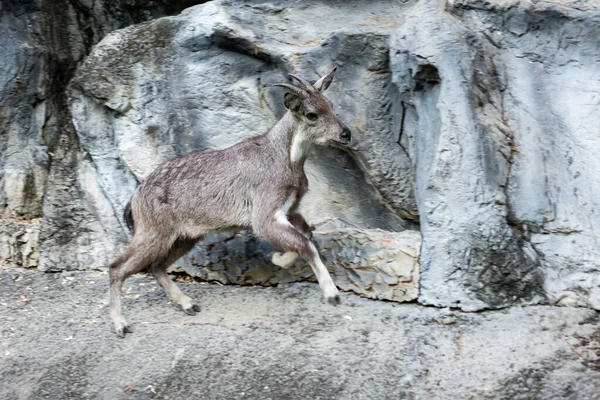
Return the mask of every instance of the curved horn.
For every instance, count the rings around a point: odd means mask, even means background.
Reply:
[[[312,84],[304,78],[300,76],[293,74],[289,74],[289,77],[294,79],[298,81],[306,90],[313,91],[315,90]]]
[[[286,89],[296,95],[302,98],[306,98],[308,96],[307,95],[306,91],[302,88],[290,84],[282,83],[277,83],[279,84],[274,84],[271,86],[276,87],[282,87]]]

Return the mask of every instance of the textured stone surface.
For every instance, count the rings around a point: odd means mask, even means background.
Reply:
[[[390,83],[385,37],[375,31],[390,22],[389,17],[368,32],[329,36],[328,32],[299,27],[303,18],[317,11],[301,7],[296,10],[299,14],[284,12],[273,14],[263,6],[249,7],[237,2],[233,8],[217,3],[185,11],[180,17],[161,19],[112,33],[96,47],[71,82],[70,106],[79,138],[88,156],[79,172],[87,202],[98,221],[90,223],[85,240],[90,244],[79,243],[78,253],[87,253],[84,264],[81,259],[68,263],[61,259],[44,258],[40,267],[45,270],[66,268],[103,268],[122,249],[126,232],[119,214],[138,182],[164,160],[193,151],[222,148],[265,131],[282,115],[281,91],[269,89],[267,85],[285,80],[284,71],[293,71],[299,61],[306,76],[316,76],[323,68],[329,68],[333,58],[339,64],[346,54],[362,49],[363,55],[348,61],[330,96],[343,114],[342,118],[353,125],[360,152],[358,163],[349,155],[334,149],[315,149],[307,167],[311,191],[300,207],[312,225],[334,219],[336,236],[319,240],[331,261],[329,264],[342,289],[352,290],[370,297],[401,301],[416,299],[418,233],[416,231],[403,236],[411,239],[404,244],[411,249],[411,256],[402,253],[404,242],[394,239],[397,250],[381,249],[380,235],[394,237],[394,231],[414,226],[411,222],[404,221],[379,202],[381,196],[367,183],[359,165],[370,165],[365,169],[378,177],[370,180],[383,196],[393,199],[385,203],[408,204],[407,215],[416,218],[410,175],[396,172],[409,167],[406,156],[395,143],[394,114],[388,113],[392,95],[385,93]],[[283,271],[271,263],[266,251],[271,246],[251,236],[209,237],[178,264],[191,274],[230,283],[259,283],[261,285],[313,278],[312,271],[304,265]],[[361,241],[347,240],[348,249],[341,246],[344,233],[337,228],[355,226],[361,229],[383,228],[391,233],[370,235],[370,231],[354,231]],[[274,41],[266,33],[293,24],[286,31],[302,36],[290,39],[287,45]],[[308,43],[301,54],[290,48],[291,39]],[[56,247],[46,253],[66,253]],[[323,49],[334,49],[335,54],[326,55]],[[384,11],[381,4],[376,10],[382,18]],[[344,82],[354,82],[353,87],[342,87]],[[329,7],[315,2],[315,6],[326,9]],[[382,182],[396,182],[388,188]],[[372,89],[359,91],[361,85]]]
[[[313,224],[331,221],[333,233],[355,228],[370,236],[375,228],[390,232],[419,229],[422,236],[420,303],[474,310],[503,307],[516,303],[546,303],[600,308],[600,249],[598,245],[600,168],[595,156],[599,149],[600,6],[597,1],[498,1],[452,0],[441,7],[439,1],[307,2],[215,1],[185,10],[180,16],[148,20],[180,11],[195,2],[110,1],[2,2],[1,24],[0,109],[0,212],[4,218],[32,219],[42,217],[39,244],[40,270],[105,268],[129,239],[119,216],[137,182],[163,160],[192,151],[222,148],[268,128],[283,112],[280,90],[267,87],[294,71],[313,79],[336,64],[340,70],[328,94],[356,139],[352,152],[315,148],[306,167],[312,189],[301,208]],[[193,255],[198,258],[207,246],[225,258],[210,263],[225,263],[242,239],[250,251],[274,250],[248,236],[215,244],[213,237],[200,244]],[[261,254],[261,281],[275,283],[290,271],[276,272]],[[254,270],[241,254],[226,270],[233,281],[234,271]],[[351,283],[351,261],[344,255],[340,264],[348,268],[336,278]],[[19,225],[5,225],[5,238],[20,234]],[[186,259],[179,267],[202,272]],[[348,243],[348,256],[359,248],[356,243]],[[367,284],[353,288],[368,296]],[[298,264],[296,276],[309,277]],[[338,245],[334,236],[323,247]],[[105,36],[88,58],[92,46]]]
[[[177,17],[165,18],[112,33],[94,49],[71,82],[70,105],[77,132],[90,162],[86,179],[86,192],[93,201],[87,202],[97,217],[88,252],[95,255],[88,261],[98,267],[107,265],[115,251],[122,248],[124,228],[120,219],[121,212],[137,183],[163,161],[189,152],[222,148],[267,130],[284,112],[281,91],[267,86],[285,80],[285,73],[298,70],[310,78],[338,63],[345,65],[328,94],[340,112],[342,119],[353,127],[358,146],[364,147],[357,162],[350,155],[331,148],[316,148],[309,160],[307,170],[311,189],[300,208],[311,224],[337,218],[341,227],[378,228],[395,231],[415,227],[387,209],[379,200],[384,191],[397,204],[406,203],[406,211],[415,219],[416,213],[409,172],[402,175],[402,168],[411,169],[393,134],[394,115],[387,113],[391,100],[385,92],[390,84],[385,41],[375,32],[387,29],[395,17],[386,17],[387,9],[383,3],[372,9],[381,20],[374,19],[372,30],[330,36],[329,29],[303,26],[303,20],[318,12],[334,12],[329,6],[314,1],[314,8],[271,9],[267,4],[248,5],[238,2],[213,2],[200,7],[190,8]],[[338,30],[363,23],[360,17],[350,21],[338,15],[334,23]],[[373,189],[358,166],[369,162],[375,167],[364,169],[380,178],[370,180],[379,191]],[[57,263],[43,259],[42,268],[59,269],[74,263]],[[354,53],[361,48],[363,53],[344,64],[344,53]],[[104,257],[97,257],[95,251],[100,245],[109,250]],[[396,184],[385,189],[383,174]],[[275,30],[282,33],[276,40],[272,35]],[[60,253],[61,249],[51,248],[48,253]]]
[[[107,293],[108,276],[97,272],[73,272],[49,274],[14,269],[0,272],[0,398],[5,399],[212,399],[234,398],[267,399],[484,399],[595,400],[600,392],[599,336],[597,312],[587,309],[544,306],[514,307],[509,310],[465,313],[415,305],[373,301],[342,292],[342,304],[335,308],[321,302],[318,285],[309,283],[282,284],[278,287],[238,287],[194,283],[181,285],[184,291],[199,302],[203,310],[192,318],[170,303],[152,277],[136,276],[125,284],[124,308],[135,332],[123,340],[115,337],[103,301]]]
[[[420,302],[474,309],[511,305],[516,300],[527,302],[548,301],[554,303],[598,307],[600,260],[598,237],[599,165],[592,155],[600,150],[598,92],[600,88],[600,10],[597,2],[483,2],[466,0],[449,2],[444,10],[429,2],[422,2],[407,14],[392,38],[391,51],[391,69],[405,106],[404,129],[416,173],[416,195],[419,206],[423,238]]]
[[[420,233],[413,231],[393,232],[347,228],[316,231],[313,237],[322,257],[336,284],[340,289],[357,293],[368,298],[398,301],[412,301],[418,297],[418,262],[420,246]],[[299,258],[290,268],[281,268],[271,263],[271,255],[278,250],[267,242],[249,234],[239,233],[214,236],[182,259],[178,264],[188,274],[205,280],[236,284],[254,284],[265,285],[294,282],[304,280],[314,280],[313,272],[306,262]]]
[[[98,200],[85,195],[85,188],[90,186],[85,173],[89,168],[74,130],[66,100],[65,91],[75,69],[95,44],[111,31],[135,23],[177,12],[186,7],[203,1],[155,1],[151,2],[132,0],[102,1],[33,0],[17,1],[6,0],[0,4],[0,107],[0,217],[32,220],[43,216],[38,250],[41,254],[41,264],[63,263],[66,268],[93,266],[90,260],[108,250],[98,241],[96,250],[85,246],[95,239],[89,232],[97,228],[96,210],[89,204]],[[3,235],[19,235],[21,225],[3,225]]]
[[[37,267],[39,262],[38,242],[41,219],[25,220],[21,220],[9,218],[4,218],[0,220],[0,265],[4,267],[22,267],[26,268]]]
[[[18,6],[3,2],[0,14],[0,66],[0,146],[0,216],[7,217],[34,218],[41,216],[42,202],[49,165],[49,155],[42,133],[50,112],[48,103],[50,79],[45,63],[44,49],[36,44],[36,40],[42,32],[40,17],[25,4]]]

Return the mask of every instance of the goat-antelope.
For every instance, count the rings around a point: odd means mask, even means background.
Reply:
[[[315,274],[326,300],[333,305],[340,302],[339,294],[311,239],[311,228],[298,212],[298,205],[309,187],[303,166],[311,144],[327,144],[348,145],[351,140],[351,131],[335,114],[332,103],[322,94],[331,84],[336,68],[312,84],[300,76],[289,75],[296,83],[275,85],[285,89],[284,104],[288,111],[268,132],[245,140],[224,150],[189,154],[163,163],[138,186],[125,208],[124,219],[133,233],[133,239],[125,251],[110,266],[110,315],[118,335],[124,337],[129,330],[121,309],[121,291],[124,280],[133,274],[148,268],[165,292],[189,314],[193,315],[201,309],[177,287],[167,274],[167,268],[192,248],[197,241],[210,232],[244,229],[250,229],[286,252],[273,255],[273,262],[283,267],[290,264],[298,254],[308,261]]]

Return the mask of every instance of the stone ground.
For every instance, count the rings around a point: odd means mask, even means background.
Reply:
[[[518,307],[497,311],[466,313],[416,305],[367,300],[350,293],[342,294],[343,305],[335,307],[322,303],[317,285],[309,283],[286,284],[275,287],[238,287],[190,282],[180,284],[186,292],[198,300],[204,311],[189,317],[170,303],[155,282],[149,276],[137,276],[127,281],[124,307],[135,332],[122,340],[112,332],[106,310],[107,274],[100,272],[42,273],[30,270],[0,270],[0,399],[14,399],[296,399],[600,399],[600,327],[598,314],[590,309],[542,306]]]

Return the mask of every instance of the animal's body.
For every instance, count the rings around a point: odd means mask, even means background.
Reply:
[[[290,75],[299,82],[298,86],[279,84],[287,90],[284,101],[288,112],[267,133],[250,138],[224,150],[190,154],[165,162],[154,171],[139,185],[125,209],[125,219],[134,233],[132,241],[125,251],[110,267],[110,313],[118,335],[123,337],[129,328],[121,312],[121,286],[127,277],[148,268],[166,292],[190,315],[200,310],[175,284],[166,273],[168,267],[191,249],[206,233],[238,229],[251,229],[288,253],[273,258],[278,265],[288,264],[298,254],[307,260],[313,269],[326,299],[333,304],[339,303],[339,294],[314,245],[310,240],[311,230],[304,219],[297,211],[300,201],[309,188],[304,169],[304,163],[311,143],[326,144],[333,142],[343,145],[350,143],[350,130],[336,117],[330,102],[320,93],[330,85],[335,69],[312,85],[302,78]]]

